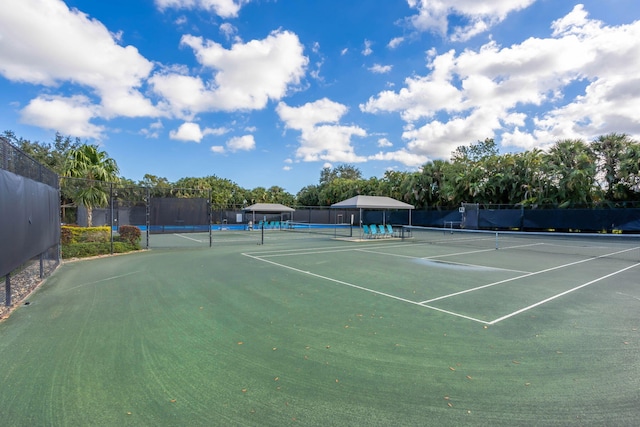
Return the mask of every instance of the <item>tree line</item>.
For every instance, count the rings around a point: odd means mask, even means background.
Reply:
[[[12,131],[5,131],[3,136],[20,149],[61,176],[117,183],[121,188],[141,186],[160,192],[175,189],[210,190],[212,206],[219,208],[233,208],[258,203],[281,203],[292,207],[307,206],[327,206],[357,195],[371,195],[386,196],[411,204],[418,209],[432,208],[451,209],[466,203],[533,207],[550,206],[561,208],[574,207],[623,206],[629,202],[640,202],[640,144],[625,134],[613,133],[601,136],[589,142],[579,139],[566,139],[557,141],[547,150],[534,149],[516,153],[500,153],[494,140],[490,138],[457,148],[448,160],[436,160],[426,163],[415,172],[387,171],[382,178],[365,178],[356,166],[347,164],[322,169],[318,183],[307,185],[294,195],[277,186],[245,189],[230,180],[213,175],[202,177],[184,177],[174,182],[148,173],[138,182],[120,176],[116,162],[97,146],[84,143],[57,133],[52,143],[33,142],[17,137]],[[68,196],[82,199],[87,206],[106,206],[105,195],[98,190],[89,188],[85,190],[88,194]]]

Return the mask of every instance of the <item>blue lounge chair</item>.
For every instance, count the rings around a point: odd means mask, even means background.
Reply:
[[[366,238],[371,238],[371,232],[369,228],[369,226],[365,225],[362,226],[363,230],[363,236]]]
[[[383,237],[387,237],[389,236],[386,229],[383,225],[378,225],[378,231],[380,236]]]
[[[370,233],[372,238],[377,238],[379,233],[378,232],[377,228],[375,224],[371,224],[373,225],[370,225]]]
[[[396,236],[392,226],[389,224],[386,225],[387,229],[387,234],[392,237]]]

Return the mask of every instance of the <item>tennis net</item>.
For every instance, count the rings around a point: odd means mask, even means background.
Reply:
[[[353,234],[353,227],[349,224],[327,224],[311,223],[288,221],[284,223],[284,224],[282,229],[289,232],[296,233],[307,234],[322,235],[332,237],[351,237]]]
[[[438,228],[414,226],[403,226],[401,230],[401,236],[404,241],[422,244],[428,244],[450,246],[462,251],[469,249],[477,249],[481,250],[490,249],[507,249],[511,251],[530,251],[567,256],[574,256],[584,258],[610,258],[623,259],[635,263],[640,262],[640,235],[618,234],[535,232],[472,230],[449,228]]]

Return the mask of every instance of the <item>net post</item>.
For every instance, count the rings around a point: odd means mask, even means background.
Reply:
[[[499,233],[497,230],[495,233],[495,249],[498,250],[499,248]]]
[[[264,243],[264,237],[265,221],[262,221],[261,226],[261,245],[265,244]]]

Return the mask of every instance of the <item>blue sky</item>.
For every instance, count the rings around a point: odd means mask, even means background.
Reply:
[[[124,177],[138,181],[147,173],[171,180],[212,175],[232,180],[244,188],[279,186],[294,194],[307,185],[318,183],[321,169],[348,163],[360,168],[365,178],[382,177],[387,170],[414,171],[430,160],[447,159],[456,147],[493,137],[503,153],[548,147],[561,138],[581,138],[587,141],[605,133],[624,132],[640,140],[640,3],[635,0],[594,0],[580,2],[564,0],[253,0],[8,0],[0,11],[0,131],[9,130],[31,141],[52,142],[56,131],[101,146],[117,162]]]

